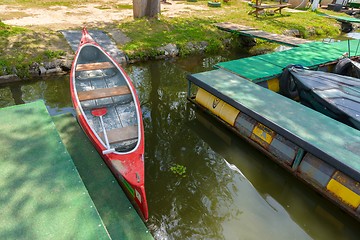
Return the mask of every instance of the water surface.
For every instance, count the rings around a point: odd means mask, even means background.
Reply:
[[[215,63],[235,57],[209,56],[196,56],[188,58],[151,62],[126,66],[125,69],[133,80],[140,98],[145,128],[145,155],[146,187],[150,218],[147,224],[155,239],[338,239],[357,239],[360,234],[359,223],[336,207],[255,149],[212,118],[195,107],[187,101],[187,74],[210,70]],[[60,76],[49,79],[10,84],[0,87],[0,107],[29,102],[42,98],[52,115],[73,111],[70,96],[68,76]],[[186,167],[185,176],[180,176],[170,169],[177,164]]]

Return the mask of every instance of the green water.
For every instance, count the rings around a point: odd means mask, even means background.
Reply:
[[[132,65],[125,68],[135,84],[142,106],[145,130],[145,159],[146,187],[150,217],[147,225],[156,239],[337,239],[357,239],[360,234],[360,224],[262,154],[187,101],[187,74],[209,70],[216,62],[229,60],[221,57],[195,57],[165,61],[158,61]],[[8,84],[0,87],[0,107],[43,99],[52,115],[73,111],[70,98],[68,76],[62,76],[23,83]],[[170,169],[177,164],[186,167],[185,175],[178,175]]]

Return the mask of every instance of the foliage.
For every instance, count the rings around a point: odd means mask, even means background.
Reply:
[[[116,7],[118,9],[131,9],[134,7],[130,4],[117,4]]]
[[[139,52],[150,52],[154,49],[167,45],[169,43],[175,43],[180,50],[180,55],[186,55],[188,52],[186,46],[189,42],[195,42],[207,41],[209,44],[207,51],[211,51],[215,49],[222,49],[222,41],[224,34],[218,31],[213,25],[213,21],[208,19],[192,18],[169,18],[161,17],[158,19],[148,19],[144,18],[120,24],[119,27],[125,34],[133,40],[121,48],[130,55],[135,57]],[[157,53],[153,51],[152,53],[156,56]],[[141,28],[141,32],[137,30]]]
[[[4,59],[0,59],[0,67],[2,70],[4,74],[14,74],[16,73],[20,78],[24,78],[28,76],[29,74],[28,70],[29,66],[31,63],[31,61],[27,60],[27,56],[23,54],[17,54],[17,55],[10,58]]]
[[[0,20],[0,38],[8,37],[12,35],[18,34],[19,33],[27,31],[24,28],[16,27],[9,26],[5,24]]]
[[[170,169],[173,173],[183,177],[186,177],[185,172],[186,174],[186,167],[182,165],[176,164],[176,165],[171,167]]]
[[[65,55],[67,53],[63,50],[50,50],[48,45],[43,43],[44,37],[43,39],[44,34],[40,34],[23,28],[8,26],[0,21],[0,75],[16,73],[19,77],[27,77],[29,74],[29,66],[36,62],[51,61]],[[48,35],[54,36],[54,34],[50,34]],[[39,46],[43,44],[43,48]]]
[[[44,52],[44,56],[45,56],[49,59],[53,59],[58,58],[65,55],[65,52],[61,50],[54,51],[50,50],[45,50]]]

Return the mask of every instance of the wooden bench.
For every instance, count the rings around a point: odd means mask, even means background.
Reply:
[[[121,128],[117,128],[109,130],[106,131],[109,142],[110,143],[116,143],[131,140],[137,139],[138,135],[138,126],[134,125],[136,126],[130,126]],[[104,136],[102,132],[98,134],[103,140],[104,138]]]
[[[90,100],[104,98],[115,96],[123,95],[131,93],[129,88],[127,87],[129,86],[117,86],[119,87],[108,88],[104,88],[93,90],[86,91],[82,91],[78,92],[78,97],[80,101]]]
[[[282,1],[280,0],[279,3],[280,4],[270,5],[261,5],[261,2],[263,1],[256,0],[256,2],[253,6],[252,4],[252,8],[256,8],[254,10],[249,12],[248,14],[255,14],[257,18],[259,13],[259,12],[264,10],[267,9],[275,9],[274,12],[278,12],[277,11],[281,14],[281,11],[282,9],[287,7],[291,5],[289,4],[282,4]]]
[[[98,62],[96,63],[79,64],[78,63],[76,67],[76,71],[87,71],[92,70],[105,69],[114,68],[114,65],[110,62]]]

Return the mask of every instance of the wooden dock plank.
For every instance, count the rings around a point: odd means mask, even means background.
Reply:
[[[281,44],[284,44],[290,46],[298,46],[298,45],[311,42],[311,41],[299,38],[289,36],[270,33],[264,31],[249,27],[232,23],[226,22],[222,23],[218,23],[214,25],[222,30],[231,32],[235,32],[241,35],[251,37],[258,38]]]
[[[246,36],[258,38],[270,41],[275,42],[282,44],[285,44],[291,46],[297,46],[300,44],[308,43],[311,42],[311,41],[299,38],[289,36],[270,33],[260,30],[250,30],[248,31],[244,31],[239,34],[243,35],[247,35]]]
[[[242,31],[257,30],[257,28],[247,26],[243,25],[236,24],[229,22],[224,22],[220,23],[216,23],[215,26],[223,30],[228,31],[226,30],[235,31]]]

